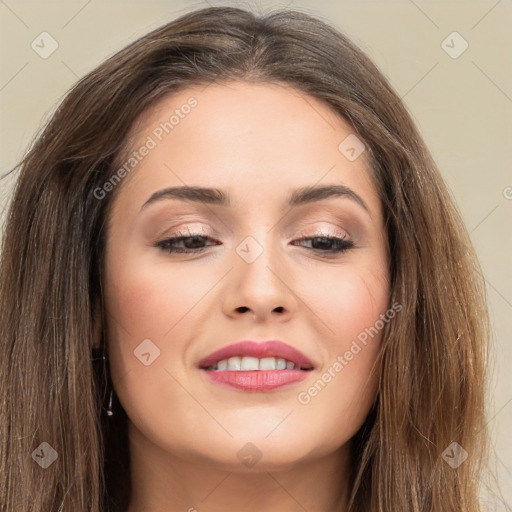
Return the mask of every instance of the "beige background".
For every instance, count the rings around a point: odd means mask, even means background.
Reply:
[[[347,34],[375,60],[400,94],[417,122],[438,163],[464,218],[483,265],[487,282],[495,348],[489,420],[499,458],[497,466],[503,496],[494,498],[493,510],[512,510],[512,338],[512,165],[511,141],[512,137],[512,4],[511,0],[457,1],[408,0],[354,1],[215,2],[155,1],[32,1],[0,0],[0,172],[4,173],[16,164],[34,135],[72,84],[111,54],[148,31],[197,7],[211,5],[236,5],[260,12],[287,6],[321,17]],[[48,31],[60,46],[49,58],[43,60],[31,47],[31,43],[43,31]],[[440,44],[455,30],[470,44],[466,51],[454,60]],[[0,181],[0,215],[3,223],[13,179]],[[448,39],[452,52],[462,48],[462,41]]]

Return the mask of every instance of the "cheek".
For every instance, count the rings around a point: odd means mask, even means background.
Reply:
[[[205,284],[197,279],[191,279],[191,273],[180,272],[178,268],[172,271],[164,264],[145,263],[141,258],[136,265],[125,264],[122,268],[112,269],[109,275],[109,284],[106,291],[109,310],[124,330],[121,334],[125,336],[127,332],[134,338],[153,338],[161,340],[186,313],[196,305],[205,291]]]
[[[182,272],[171,272],[166,266],[133,259],[133,263],[125,260],[122,265],[110,265],[105,292],[107,311],[107,331],[111,374],[117,395],[128,415],[139,425],[145,425],[145,418],[153,418],[161,427],[170,420],[168,410],[161,405],[171,403],[180,411],[188,404],[186,395],[180,391],[167,371],[169,367],[169,340],[172,340],[173,358],[179,359],[183,352],[190,326],[187,322],[194,318],[193,307],[205,293],[204,286]]]
[[[105,296],[107,307],[107,332],[112,378],[115,383],[123,380],[123,387],[127,386],[129,381],[138,384],[132,389],[133,393],[140,393],[151,388],[151,383],[158,375],[168,377],[163,372],[166,361],[168,362],[167,350],[168,340],[172,339],[177,354],[181,354],[180,341],[185,342],[187,334],[182,331],[187,327],[187,320],[194,315],[189,314],[205,290],[196,280],[188,278],[182,273],[171,272],[162,265],[149,263],[141,259],[131,261],[125,260],[122,265],[111,264],[108,268],[108,280],[105,286]],[[129,372],[131,377],[123,379]],[[156,388],[160,387],[154,382]]]
[[[309,388],[302,389],[297,401],[307,408],[310,414],[317,414],[327,422],[337,422],[336,418],[350,418],[350,421],[341,421],[346,428],[353,429],[362,423],[375,395],[377,382],[374,367],[379,350],[383,331],[386,324],[382,319],[386,314],[389,304],[389,289],[384,275],[379,275],[372,272],[346,268],[341,271],[333,286],[333,279],[315,280],[316,286],[309,295],[310,304],[315,305],[315,311],[324,324],[322,341],[323,347],[322,367],[319,371],[317,378]],[[324,416],[326,410],[330,410],[328,417]]]
[[[311,283],[304,285],[309,287],[308,296],[313,310],[323,321],[325,325],[323,332],[327,332],[331,349],[346,350],[350,345],[352,340],[356,339],[359,334],[375,324],[381,314],[385,313],[389,303],[389,290],[387,281],[383,273],[379,274],[367,270],[347,267],[341,270],[334,279],[332,275],[319,276]]]

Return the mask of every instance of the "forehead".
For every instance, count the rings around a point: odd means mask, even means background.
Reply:
[[[352,127],[325,103],[285,84],[232,82],[191,87],[165,97],[142,115],[133,127],[129,152],[136,151],[145,145],[150,146],[123,184],[127,195],[139,203],[158,188],[176,185],[196,185],[230,189],[239,196],[240,200],[255,196],[268,201],[280,199],[294,187],[319,185],[322,181],[335,182],[364,190],[370,203],[377,199],[371,182],[365,153],[351,162],[340,149],[340,143],[354,135]]]

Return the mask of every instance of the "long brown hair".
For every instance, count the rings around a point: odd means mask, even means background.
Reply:
[[[0,275],[0,310],[1,428],[0,507],[7,511],[58,512],[125,510],[130,492],[126,435],[126,415],[117,401],[110,425],[102,413],[107,383],[111,385],[108,364],[93,349],[94,312],[102,310],[103,260],[110,205],[120,186],[100,200],[95,193],[116,172],[136,119],[159,100],[188,86],[233,80],[283,83],[325,102],[349,123],[366,146],[372,175],[384,208],[391,258],[391,303],[400,303],[404,311],[386,326],[379,356],[379,388],[372,409],[352,442],[353,460],[349,512],[479,512],[478,488],[481,465],[487,450],[484,407],[486,358],[489,331],[484,289],[478,262],[467,233],[436,166],[403,103],[371,60],[342,34],[324,22],[297,11],[276,11],[260,16],[238,8],[214,7],[194,11],[147,34],[114,55],[80,80],[67,95],[18,167],[20,171],[9,212],[3,242]],[[35,463],[34,452],[45,441],[59,456],[46,470]],[[470,456],[456,468],[446,459],[465,452]]]

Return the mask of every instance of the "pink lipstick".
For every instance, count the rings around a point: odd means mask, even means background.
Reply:
[[[244,341],[230,345],[214,352],[201,360],[198,365],[211,381],[223,385],[246,391],[261,392],[275,389],[304,380],[308,375],[308,371],[313,370],[313,364],[306,356],[296,349],[282,342],[275,340],[264,342]]]

